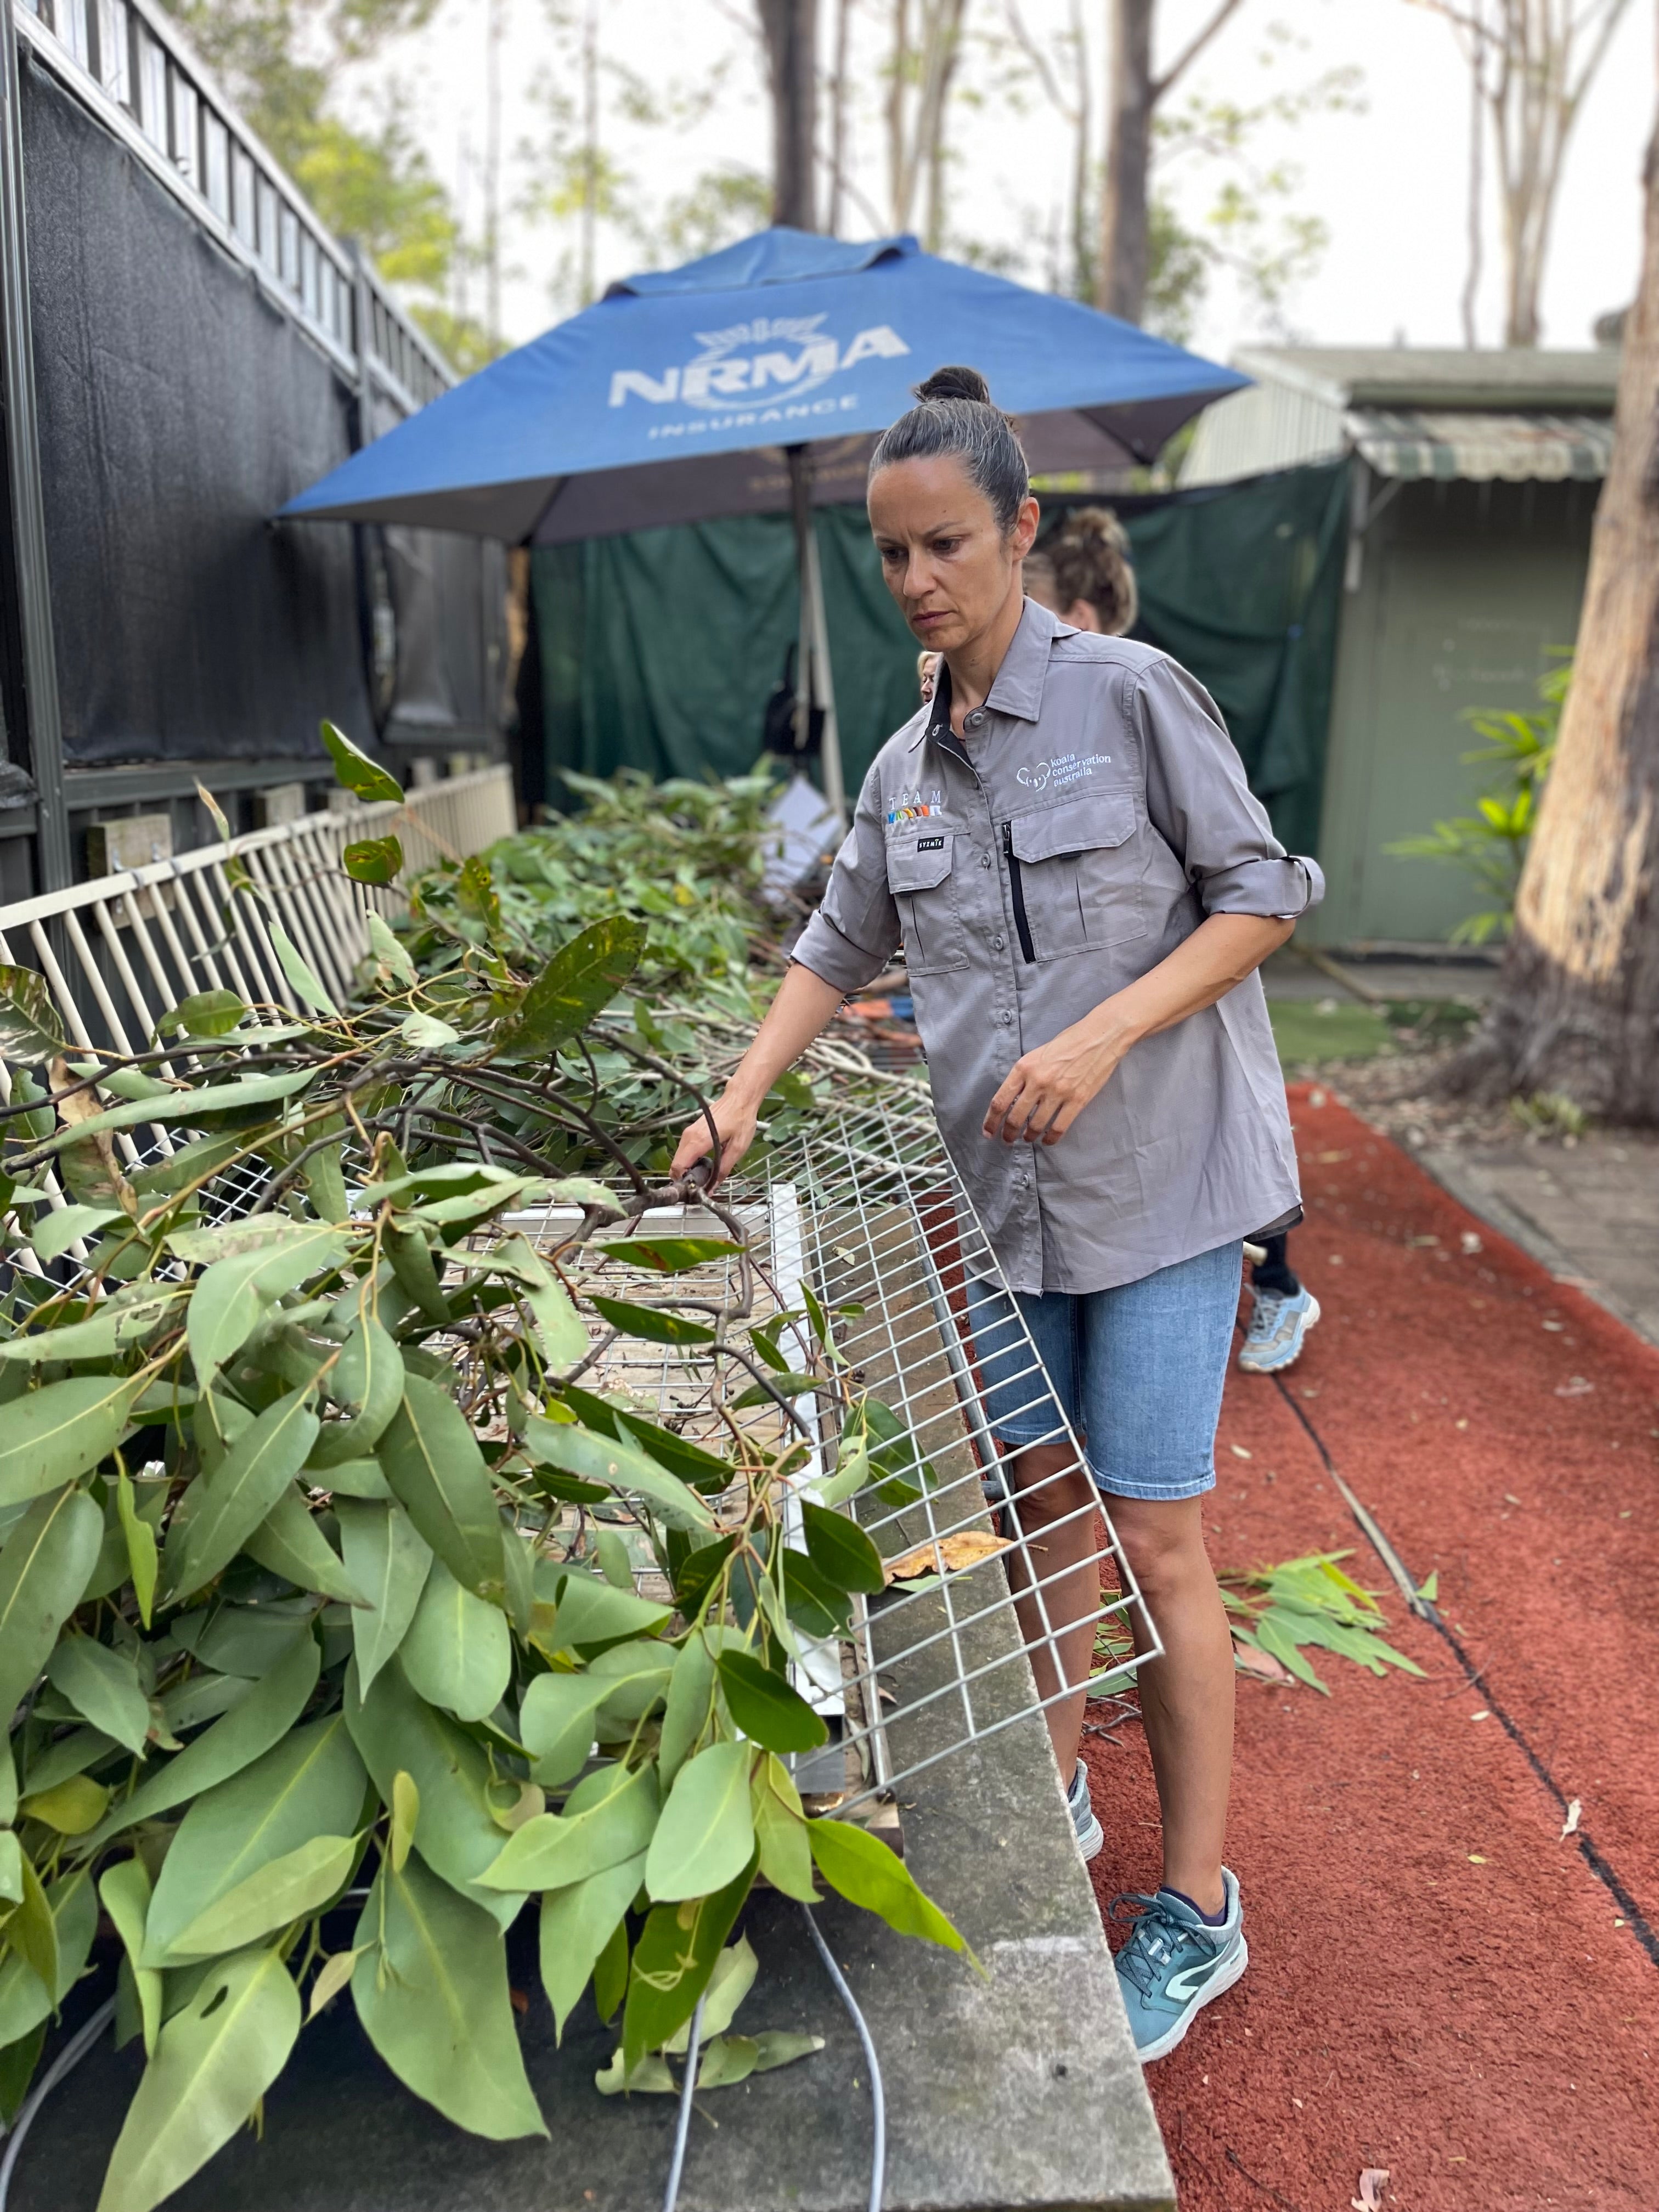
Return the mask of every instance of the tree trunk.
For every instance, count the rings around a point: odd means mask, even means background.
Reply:
[[[773,222],[809,231],[817,228],[815,164],[817,93],[817,0],[757,0],[767,53],[774,121]]]
[[[1158,89],[1152,77],[1152,40],[1154,0],[1112,0],[1109,64],[1109,132],[1096,301],[1099,308],[1137,324],[1143,313],[1149,270],[1148,196],[1152,118]]]
[[[1519,886],[1516,921],[1498,1000],[1453,1079],[1480,1091],[1558,1092],[1609,1121],[1659,1122],[1659,126],[1646,161],[1644,249],[1640,287],[1626,326],[1611,465],[1597,512],[1585,601],[1558,750]]]

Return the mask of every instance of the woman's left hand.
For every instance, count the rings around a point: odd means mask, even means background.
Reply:
[[[992,1099],[983,1126],[984,1134],[1010,1144],[1024,1140],[1054,1145],[1063,1138],[1082,1110],[1105,1085],[1134,1041],[1134,1033],[1120,1019],[1109,1001],[1048,1042],[1021,1056]]]

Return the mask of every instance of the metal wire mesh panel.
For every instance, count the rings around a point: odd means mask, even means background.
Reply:
[[[848,1620],[805,1646],[793,1669],[795,1686],[832,1727],[828,1747],[793,1759],[798,1785],[817,1810],[872,1808],[910,1777],[1054,1699],[1124,1681],[1160,1649],[1130,1569],[1091,1488],[1078,1441],[1051,1399],[1039,1358],[1012,1299],[975,1328],[968,1307],[970,1280],[1005,1289],[995,1260],[920,1095],[830,1117],[723,1188],[718,1218],[698,1206],[651,1208],[627,1233],[701,1237],[739,1225],[749,1249],[678,1277],[654,1304],[715,1328],[714,1345],[651,1345],[595,1325],[582,1385],[631,1402],[694,1442],[757,1464],[800,1446],[790,1481],[803,1491],[861,1441],[881,1478],[860,1492],[854,1510],[885,1561],[887,1587],[852,1602]],[[1042,1483],[1012,1486],[982,1411],[982,1369],[994,1358],[1000,1389],[1047,1411],[1053,1463]],[[583,1296],[637,1295],[639,1273],[608,1259],[606,1237],[565,1249],[579,1215],[556,1208],[509,1218],[563,1267]],[[621,1504],[608,1515],[628,1545],[641,1595],[670,1596],[644,1526]],[[1086,1528],[1084,1561],[1054,1565],[1053,1539],[1067,1524]],[[565,1540],[580,1548],[581,1514],[571,1509]],[[787,1541],[802,1547],[798,1511]]]

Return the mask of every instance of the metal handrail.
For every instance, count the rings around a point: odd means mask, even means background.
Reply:
[[[221,248],[247,267],[267,295],[356,379],[365,362],[386,393],[410,412],[451,386],[455,378],[439,349],[397,305],[375,273],[328,230],[292,179],[241,117],[177,24],[152,0],[11,0],[19,38],[184,206]],[[363,312],[358,283],[367,287],[368,312]]]

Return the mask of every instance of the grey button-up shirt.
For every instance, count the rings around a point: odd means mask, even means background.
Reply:
[[[867,776],[822,905],[796,945],[794,958],[844,992],[863,988],[903,944],[942,1135],[1011,1285],[1020,1291],[1084,1292],[1118,1285],[1251,1233],[1296,1208],[1298,1182],[1285,1091],[1259,976],[1133,1049],[1054,1146],[987,1139],[981,1123],[991,1098],[1022,1054],[1048,1041],[1162,961],[1212,912],[1294,918],[1323,896],[1321,870],[1277,843],[1212,701],[1176,663],[1144,644],[1073,631],[1030,600],[984,706],[968,714],[961,741],[949,727],[949,684],[884,746]]]

